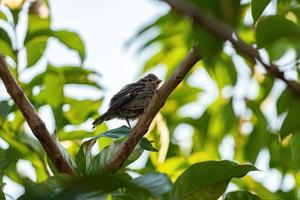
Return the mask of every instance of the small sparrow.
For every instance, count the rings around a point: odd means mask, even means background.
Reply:
[[[129,84],[124,87],[116,94],[112,98],[109,105],[109,109],[102,115],[96,118],[93,124],[93,128],[99,125],[104,121],[116,118],[125,119],[129,127],[131,128],[129,120],[133,120],[138,118],[144,111],[155,93],[161,81],[155,74],[149,74],[134,83]]]

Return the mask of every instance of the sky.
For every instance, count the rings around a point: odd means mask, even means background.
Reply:
[[[102,76],[100,82],[104,87],[104,92],[103,94],[93,90],[88,91],[86,88],[65,88],[66,95],[79,96],[77,98],[105,96],[104,103],[100,111],[101,113],[105,111],[110,98],[125,85],[138,79],[140,75],[140,70],[143,64],[143,60],[148,56],[146,52],[141,55],[137,55],[136,49],[140,41],[134,42],[132,46],[126,47],[126,42],[133,37],[138,30],[147,24],[166,12],[169,8],[165,4],[155,0],[130,0],[126,1],[114,0],[107,1],[101,0],[85,0],[84,3],[80,0],[51,0],[50,5],[52,17],[52,29],[67,29],[76,31],[82,37],[85,42],[86,51],[87,55],[85,63],[86,67],[98,71]],[[48,59],[55,65],[74,64],[79,64],[79,60],[75,53],[61,45],[55,40],[50,42],[47,54]],[[120,123],[117,119],[117,122],[112,121],[108,122],[109,127]]]

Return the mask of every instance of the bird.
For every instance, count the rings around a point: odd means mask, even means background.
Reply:
[[[92,124],[94,128],[99,125],[105,121],[110,120],[116,118],[121,119],[125,119],[130,129],[131,129],[131,124],[130,126],[129,120],[134,120],[138,118],[145,110],[152,98],[156,92],[159,85],[162,81],[155,75],[151,73],[133,83],[126,85],[117,93],[112,97],[110,101],[108,110],[103,114],[96,118]]]

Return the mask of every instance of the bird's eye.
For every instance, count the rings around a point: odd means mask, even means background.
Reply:
[[[151,82],[154,80],[151,78],[149,78],[148,81]]]

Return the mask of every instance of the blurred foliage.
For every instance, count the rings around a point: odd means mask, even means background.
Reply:
[[[221,195],[225,200],[238,199],[299,199],[300,133],[300,124],[297,119],[300,112],[300,100],[286,89],[280,81],[272,79],[260,66],[249,62],[227,42],[215,37],[212,33],[194,23],[190,18],[169,10],[162,16],[145,26],[131,39],[130,43],[150,33],[153,37],[145,41],[137,51],[141,52],[154,46],[158,49],[144,64],[141,73],[164,68],[166,80],[193,45],[198,42],[203,60],[197,63],[190,74],[174,91],[154,122],[149,134],[141,140],[121,170],[116,174],[104,174],[102,169],[129,134],[129,129],[125,126],[110,130],[103,124],[92,131],[83,127],[98,115],[98,109],[101,105],[103,98],[91,99],[79,99],[65,94],[65,86],[83,86],[101,92],[102,87],[97,80],[101,76],[96,72],[85,67],[84,61],[86,55],[84,42],[78,34],[67,29],[55,30],[51,29],[51,15],[47,1],[40,0],[31,2],[19,1],[1,1],[0,20],[7,26],[0,26],[0,51],[7,56],[11,70],[37,110],[50,109],[55,126],[53,135],[65,157],[76,170],[78,176],[74,177],[59,174],[48,159],[39,143],[26,128],[23,117],[11,100],[0,98],[0,185],[3,191],[6,186],[2,178],[8,177],[25,188],[25,193],[20,199],[185,199],[218,199]],[[300,2],[296,0],[254,0],[250,1],[230,0],[190,0],[195,6],[199,6],[212,16],[232,26],[236,32],[245,42],[258,48],[266,60],[274,61],[285,74],[291,74],[299,82],[299,71]],[[78,65],[55,66],[49,61],[43,64],[49,38],[57,39],[60,43],[78,54],[80,61]],[[255,174],[266,174],[270,169],[281,174],[280,186],[270,191],[265,179],[253,178],[253,173],[245,177],[248,172],[257,170],[254,165],[262,162],[267,164],[266,169]],[[22,82],[18,77],[25,72],[39,67],[44,64],[44,71],[37,73],[30,81]],[[25,38],[19,38],[16,27],[20,25],[21,11],[28,16]],[[35,180],[18,168],[23,160],[30,162],[35,172]],[[141,156],[144,150],[151,152],[144,159],[144,167],[137,169],[126,167]],[[224,193],[229,183],[233,184],[236,190],[228,193]],[[179,135],[190,135],[188,146]],[[284,179],[289,176],[289,189],[284,186]],[[10,196],[2,191],[0,195],[0,199]],[[26,57],[22,60],[22,51],[26,51]],[[25,61],[26,67],[19,68]]]

